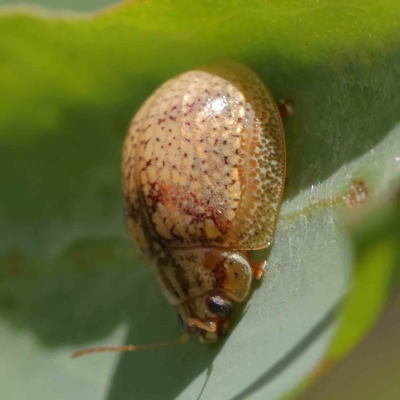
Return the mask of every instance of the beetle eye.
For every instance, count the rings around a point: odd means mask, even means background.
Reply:
[[[224,301],[221,297],[217,296],[211,296],[213,297],[208,297],[206,302],[207,306],[211,312],[221,317],[228,317],[231,311],[231,306]]]

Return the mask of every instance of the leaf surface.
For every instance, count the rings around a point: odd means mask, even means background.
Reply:
[[[1,192],[0,213],[0,326],[7,340],[8,356],[0,357],[1,383],[7,382],[8,398],[77,398],[77,385],[85,399],[214,399],[280,398],[311,373],[328,354],[332,338],[342,319],[334,319],[352,283],[356,248],[343,226],[358,204],[352,195],[359,185],[363,186],[362,203],[379,199],[399,181],[400,169],[400,66],[399,61],[400,7],[397,0],[383,1],[228,1],[132,1],[93,15],[69,16],[0,12],[0,170]],[[123,226],[119,169],[121,145],[130,119],[147,96],[166,79],[212,61],[226,58],[238,60],[253,68],[266,82],[276,99],[290,99],[296,108],[292,119],[285,121],[288,167],[288,181],[272,251],[255,254],[256,259],[268,256],[268,271],[263,283],[255,289],[249,302],[235,314],[236,323],[227,339],[216,346],[204,347],[194,337],[187,345],[134,354],[94,356],[72,361],[68,357],[72,349],[115,342],[127,328],[127,343],[148,343],[173,340],[181,334],[172,308],[166,304],[147,271],[132,252]],[[380,285],[370,287],[382,299],[389,290],[390,270]],[[38,368],[7,368],[13,355]],[[51,371],[54,382],[61,382],[43,394],[39,389],[49,377],[41,371]],[[362,332],[372,324],[362,324],[356,328]],[[115,359],[119,363],[110,374]]]

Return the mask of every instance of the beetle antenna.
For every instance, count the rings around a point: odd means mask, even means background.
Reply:
[[[132,345],[134,344],[127,345],[113,346],[97,347],[89,348],[77,351],[78,352],[73,353],[72,358],[76,358],[81,356],[95,353],[106,352],[132,352],[138,350],[155,349],[159,347],[164,347],[174,345],[185,344],[191,336],[188,334],[183,334],[180,338],[173,342],[164,342],[151,344],[139,345]]]

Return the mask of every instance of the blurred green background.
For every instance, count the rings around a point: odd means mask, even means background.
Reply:
[[[119,3],[117,0],[112,1],[108,0],[82,0],[84,1],[76,0],[46,0],[36,1],[28,0],[24,1],[14,0],[0,0],[0,5],[5,6],[27,5],[32,6],[39,5],[50,9],[57,10],[82,11],[86,12],[89,11],[95,11],[101,8],[111,5]]]
[[[400,295],[398,291],[389,303],[386,309],[373,330],[356,348],[353,352],[337,364],[314,384],[298,397],[299,400],[336,400],[341,399],[348,400],[352,399],[363,400],[394,400],[400,398]]]
[[[299,396],[300,400],[334,400],[338,399],[383,400],[394,400],[400,398],[400,293],[395,292],[385,312],[374,329],[357,347],[352,353],[336,365],[318,380],[315,384]],[[0,0],[0,5],[13,5],[25,4],[34,6],[38,4],[56,10],[85,11],[92,11],[108,5],[116,4],[118,1],[96,0],[87,0],[83,1],[69,0],[17,1],[10,1]]]

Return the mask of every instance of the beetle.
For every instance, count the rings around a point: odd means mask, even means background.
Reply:
[[[246,66],[236,62],[225,62],[210,65],[185,73],[167,81],[148,98],[133,118],[123,145],[122,164],[122,186],[124,197],[125,220],[129,237],[150,269],[164,296],[177,310],[179,319],[188,333],[197,334],[203,343],[212,343],[228,331],[232,303],[242,302],[247,298],[253,278],[260,279],[265,272],[266,262],[252,262],[247,251],[271,247],[281,202],[285,179],[285,142],[281,114],[286,117],[291,110],[285,104],[277,105],[270,92],[258,75]],[[90,349],[76,354],[108,350],[137,350],[136,346],[121,346],[117,348]]]
[[[129,236],[148,265],[164,296],[176,308],[181,321],[188,332],[198,334],[201,341],[207,343],[214,342],[227,331],[232,302],[243,302],[248,295],[253,277],[260,279],[265,270],[266,262],[257,263],[250,260],[247,251],[267,248],[272,243],[285,181],[285,149],[284,132],[279,109],[270,92],[255,72],[240,63],[230,62],[206,66],[183,74],[166,82],[150,96],[134,117],[123,145],[122,168],[122,184],[125,206],[125,218]]]

